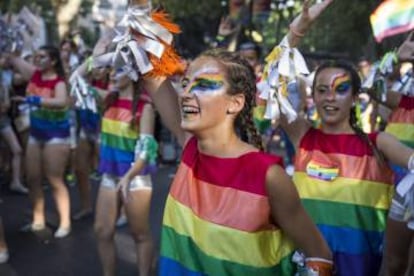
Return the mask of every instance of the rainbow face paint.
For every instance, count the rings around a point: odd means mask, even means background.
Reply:
[[[202,95],[208,93],[213,93],[220,89],[224,86],[224,79],[221,74],[209,73],[198,74],[194,79],[190,80],[187,78],[182,79],[182,85],[184,93],[190,93],[198,95]]]
[[[351,80],[347,73],[343,73],[341,74],[337,74],[332,77],[330,84],[330,91],[334,93],[339,95],[343,95],[347,93],[350,89],[351,85]]]

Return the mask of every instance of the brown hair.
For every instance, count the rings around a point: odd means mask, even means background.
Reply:
[[[315,91],[316,79],[320,72],[328,68],[337,68],[342,69],[348,73],[351,78],[352,92],[353,95],[358,95],[361,90],[361,80],[358,72],[352,64],[346,61],[342,60],[333,60],[322,63],[316,70],[312,90],[312,94]],[[384,165],[385,163],[384,157],[383,155],[376,146],[362,129],[358,122],[358,119],[356,113],[356,108],[357,107],[353,106],[350,111],[349,123],[354,131],[362,140],[368,144],[380,165]]]
[[[216,60],[225,66],[226,70],[226,78],[230,87],[227,93],[231,95],[235,95],[241,93],[245,96],[245,104],[242,110],[236,118],[235,126],[242,136],[247,136],[247,141],[263,151],[263,146],[261,138],[254,125],[252,111],[255,103],[256,85],[256,77],[253,69],[246,60],[236,53],[226,51],[222,49],[212,49],[201,54],[200,57],[210,57]]]

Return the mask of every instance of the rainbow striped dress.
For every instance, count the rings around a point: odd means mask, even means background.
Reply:
[[[47,141],[53,138],[68,138],[70,134],[69,115],[67,107],[59,109],[55,108],[37,107],[31,107],[30,112],[30,135],[40,141]],[[60,82],[65,82],[62,78],[58,77],[52,80],[43,80],[40,71],[35,71],[26,89],[26,95],[30,96],[31,95],[39,96],[43,98],[53,98],[55,95],[55,87]]]
[[[139,136],[139,126],[137,125],[131,128],[131,122],[133,118],[132,111],[132,100],[119,98],[106,110],[103,116],[101,126],[100,158],[99,167],[99,172],[113,175],[111,176],[121,177],[128,171],[134,161],[135,153],[134,153],[136,142]],[[144,106],[146,102],[141,100],[138,103],[137,112],[136,117],[140,117]]]
[[[400,101],[399,105],[397,109],[393,111],[389,118],[387,126],[385,132],[389,133],[393,135],[400,141],[404,144],[414,149],[414,96],[409,96],[403,95]],[[395,183],[397,184],[405,175],[408,171],[407,169],[393,164],[392,167],[396,175]]]
[[[305,208],[317,226],[328,243],[334,255],[334,262],[338,275],[364,276],[377,275],[381,265],[383,246],[383,237],[386,224],[386,219],[392,196],[393,188],[392,184],[393,174],[390,168],[379,165],[368,144],[355,134],[327,134],[317,129],[311,128],[302,139],[295,164],[295,171],[293,179]],[[375,145],[377,133],[373,133],[368,136]]]
[[[258,152],[247,153],[237,158],[220,158],[206,155],[198,152],[197,141],[193,136],[188,142],[183,152],[182,160],[175,177],[165,206],[161,240],[160,275],[293,275],[294,268],[291,262],[291,256],[294,250],[294,246],[271,219],[271,212],[265,185],[266,169],[275,164],[281,165],[282,160],[278,157]]]
[[[388,125],[384,131],[393,135],[398,138],[401,142],[410,147],[414,149],[414,96],[409,96],[403,95],[400,101],[399,105],[397,109],[393,111],[388,120]]]

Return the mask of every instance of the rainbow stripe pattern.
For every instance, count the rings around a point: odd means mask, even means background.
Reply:
[[[255,152],[248,153],[237,158],[218,158],[200,153],[197,148],[197,142],[196,138],[191,138],[184,149],[182,160],[170,190],[165,207],[161,241],[160,275],[293,275],[293,266],[290,259],[294,248],[292,244],[271,219],[270,208],[265,186],[266,171],[272,164],[281,164],[281,158],[263,153]]]
[[[378,43],[382,41],[385,38],[394,35],[406,32],[414,28],[414,1],[410,0],[386,0],[379,5],[375,11],[371,14],[370,19],[371,24],[375,38]]]
[[[106,110],[102,118],[101,131],[100,160],[99,169],[101,173],[105,173],[119,177],[123,176],[129,169],[134,161],[134,153],[135,145],[139,135],[139,126],[137,125],[133,127],[131,125],[133,117],[132,112],[132,100],[128,99],[119,99]],[[145,102],[139,100],[136,117],[140,116]]]
[[[70,134],[69,115],[67,108],[61,109],[53,109],[42,107],[32,107],[30,113],[30,135],[41,141],[47,141],[53,138],[68,138]],[[52,80],[42,80],[41,73],[40,71],[36,71],[33,75],[26,89],[26,94],[39,96],[43,98],[53,98],[55,93],[55,86],[64,80],[58,77]]]
[[[398,108],[393,111],[389,117],[387,126],[385,132],[389,133],[393,135],[401,142],[407,146],[414,149],[414,97],[410,96],[402,95]],[[398,184],[407,173],[408,173],[408,169],[406,167],[402,167],[395,164],[391,164],[393,170],[395,174],[394,184]]]
[[[393,189],[392,182],[393,174],[390,168],[379,165],[367,143],[354,134],[326,134],[319,130],[311,128],[302,139],[296,161],[293,179],[305,208],[325,238],[334,254],[334,262],[338,275],[366,276],[377,275],[380,267],[383,247],[383,236],[386,225],[387,212],[390,205]],[[308,172],[309,164],[317,164],[316,170],[328,176],[334,171],[338,175],[333,178],[322,178]],[[368,135],[375,145],[377,133]]]
[[[398,138],[401,142],[410,147],[414,149],[414,97],[410,96],[402,95],[401,100],[397,109],[393,111],[389,118],[387,127],[384,131],[393,135]]]

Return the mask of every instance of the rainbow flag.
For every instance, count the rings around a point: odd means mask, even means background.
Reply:
[[[175,177],[165,206],[161,240],[160,275],[288,275],[294,275],[294,268],[291,257],[295,247],[272,219],[270,206],[265,185],[265,176],[269,166],[282,162],[280,158],[263,153],[257,152],[248,153],[238,158],[219,158],[202,154],[198,151],[196,138],[192,138],[187,144],[183,152],[182,161]]]
[[[368,144],[355,134],[328,134],[316,129],[310,129],[301,141],[296,160],[293,180],[306,210],[328,243],[334,255],[334,262],[338,275],[369,276],[377,275],[380,268],[383,248],[383,237],[386,224],[387,215],[391,200],[393,174],[390,168],[379,165]],[[369,139],[375,143],[377,133],[369,134]]]
[[[394,35],[406,32],[414,28],[414,0],[386,0],[371,14],[370,19],[371,24],[375,38],[378,43],[382,41],[385,38]]]

